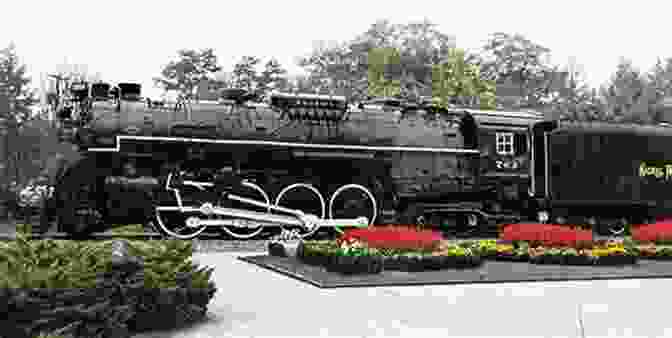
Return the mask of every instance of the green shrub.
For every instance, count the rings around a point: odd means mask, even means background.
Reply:
[[[0,243],[0,299],[0,312],[8,311],[11,315],[4,320],[0,319],[0,326],[21,326],[10,332],[22,332],[34,322],[42,323],[30,337],[41,332],[64,334],[51,329],[65,316],[75,323],[82,316],[89,318],[74,325],[68,332],[79,332],[76,337],[82,336],[87,337],[103,327],[113,330],[135,327],[140,323],[150,329],[159,324],[167,328],[180,326],[203,317],[208,304],[216,290],[211,278],[214,269],[200,266],[192,261],[192,241],[171,240],[141,241],[108,240],[104,241],[32,240],[19,233],[15,241]],[[120,243],[127,243],[127,260],[119,260],[113,257],[113,248]],[[50,313],[50,318],[31,318],[41,313],[31,309],[36,306]],[[62,309],[56,309],[49,305],[56,297],[61,304],[66,299]],[[136,262],[128,268],[119,262]],[[118,292],[123,292],[123,297],[115,296]],[[86,303],[71,303],[77,299]],[[88,326],[94,331],[86,333]],[[164,306],[158,306],[164,300]]]
[[[128,241],[131,245],[131,254],[144,258],[145,288],[170,288],[179,286],[177,276],[183,276],[187,274],[191,276],[189,287],[196,288],[208,288],[214,268],[200,267],[191,260],[193,253],[193,245],[191,241],[172,239],[148,242],[146,241]],[[153,243],[160,243],[158,246]]]
[[[8,288],[12,289],[21,288],[86,288],[94,286],[97,275],[109,269],[111,254],[110,242],[85,242],[50,240],[29,240],[24,234],[17,234],[17,240],[10,242],[0,243],[0,288]]]

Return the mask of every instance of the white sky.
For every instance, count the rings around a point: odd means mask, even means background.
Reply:
[[[68,62],[86,64],[90,73],[100,72],[106,81],[140,81],[145,88],[152,85],[151,80],[180,48],[214,48],[224,71],[230,71],[234,63],[244,55],[253,55],[265,59],[274,56],[292,73],[302,73],[295,63],[296,56],[308,53],[316,40],[349,40],[365,30],[378,19],[386,18],[397,24],[427,18],[438,25],[442,32],[456,36],[458,48],[475,48],[481,46],[491,32],[522,33],[534,41],[552,49],[554,62],[566,64],[569,57],[574,57],[587,73],[588,79],[595,86],[607,80],[621,56],[630,58],[636,66],[648,70],[659,57],[672,56],[672,45],[661,38],[667,31],[672,2],[644,0],[633,2],[620,2],[596,0],[534,1],[478,1],[363,1],[341,0],[328,2],[296,0],[288,1],[192,0],[188,1],[120,0],[111,1],[41,0],[4,1],[0,23],[0,47],[14,40],[18,53],[38,81],[39,71],[53,72],[66,57]]]

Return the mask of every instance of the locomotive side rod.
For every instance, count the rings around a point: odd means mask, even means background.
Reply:
[[[272,214],[247,210],[218,207],[213,206],[209,203],[206,203],[200,207],[176,206],[162,206],[155,208],[159,211],[176,211],[188,213],[199,213],[207,216],[212,214],[243,219],[247,219],[275,224],[275,226],[298,226],[307,227],[306,222],[301,218],[310,217],[310,221],[316,226],[322,226],[329,227],[342,226],[363,227],[368,226],[368,219],[364,217],[353,219],[322,219],[312,215],[305,215],[300,218],[296,217]],[[199,225],[214,226],[223,226],[236,225],[230,220],[205,220],[197,219]],[[270,207],[276,207],[262,202],[255,201],[257,206]],[[291,210],[295,213],[303,213],[298,210]],[[284,209],[286,208],[278,207]]]
[[[263,202],[243,197],[238,196],[234,194],[229,194],[226,196],[230,199],[238,201],[244,203],[254,205],[259,207],[268,208],[278,211],[294,215],[295,217],[309,216],[299,210],[290,209],[275,205],[269,205]]]
[[[306,216],[312,216],[306,214],[300,210],[285,208],[280,206],[267,204],[263,202],[243,197],[230,193],[226,194],[226,196],[229,199],[233,200],[247,204],[282,212],[290,214],[295,216],[299,218]],[[211,182],[203,182],[187,180],[183,180],[182,185],[193,186],[201,190],[205,190],[206,187],[213,187],[216,185]],[[242,182],[245,184],[245,181]]]

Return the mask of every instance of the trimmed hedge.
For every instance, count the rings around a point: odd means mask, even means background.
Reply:
[[[130,332],[157,329],[176,328],[203,318],[207,310],[207,305],[217,291],[210,279],[213,268],[203,268],[191,262],[192,249],[190,241],[153,241],[149,242],[118,240],[99,242],[56,241],[52,240],[31,241],[20,235],[15,242],[0,242],[0,338],[28,338],[49,334],[67,337],[131,337]]]

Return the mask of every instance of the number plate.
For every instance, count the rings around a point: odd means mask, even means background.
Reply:
[[[516,170],[520,168],[520,164],[518,160],[497,160],[495,161],[496,169],[501,170]]]

